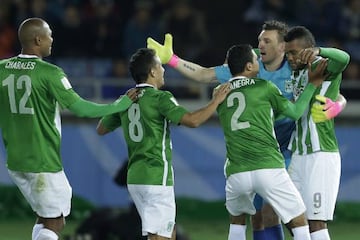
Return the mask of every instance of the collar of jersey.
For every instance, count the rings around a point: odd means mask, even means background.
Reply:
[[[18,57],[23,58],[40,58],[38,56],[34,55],[20,54],[19,53]]]
[[[156,88],[154,86],[146,83],[143,83],[139,84],[135,84],[137,85],[134,87],[138,88],[145,87],[149,87]]]
[[[237,76],[232,78],[228,81],[238,80],[236,79],[248,78],[244,76]]]

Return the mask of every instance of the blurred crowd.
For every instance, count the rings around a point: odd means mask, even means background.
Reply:
[[[18,26],[26,17],[41,17],[50,23],[54,36],[53,51],[50,61],[71,65],[68,70],[74,69],[67,74],[76,76],[82,64],[89,75],[96,71],[92,69],[92,65],[86,61],[98,59],[105,63],[104,68],[96,72],[101,74],[94,77],[128,77],[127,62],[130,55],[138,48],[146,46],[146,38],[150,36],[159,41],[163,41],[164,33],[171,32],[174,38],[174,51],[183,58],[207,66],[217,65],[223,62],[227,48],[232,44],[248,42],[257,47],[257,36],[263,22],[269,19],[283,20],[290,25],[303,25],[307,27],[314,33],[319,46],[329,46],[344,49],[351,54],[351,62],[345,73],[344,79],[360,82],[360,0],[296,0],[292,1],[280,0],[238,0],[222,1],[194,0],[16,0],[1,0],[0,17],[0,58],[4,58],[18,54],[20,50],[16,35]],[[80,66],[74,67],[76,61]],[[80,62],[73,59],[82,59]],[[65,62],[69,59],[70,63]]]

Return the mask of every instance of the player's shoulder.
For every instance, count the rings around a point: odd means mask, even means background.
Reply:
[[[13,60],[17,58],[15,57],[9,57],[11,58],[0,59],[0,65],[3,65],[10,61],[14,61]]]
[[[43,68],[47,69],[51,71],[63,72],[63,69],[60,67],[50,62],[43,60],[39,59],[39,65]]]
[[[250,79],[254,80],[256,84],[267,84],[268,81],[269,83],[269,81],[260,77],[254,77],[256,78],[252,78]]]

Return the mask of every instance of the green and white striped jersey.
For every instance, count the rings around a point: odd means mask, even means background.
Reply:
[[[179,105],[173,95],[169,92],[156,89],[148,84],[140,84],[136,86],[141,89],[138,101],[130,106],[128,110],[123,112],[106,116],[101,119],[101,123],[106,129],[112,131],[121,125],[128,148],[128,158],[129,156],[127,183],[132,184],[159,185],[172,186],[174,183],[172,164],[172,146],[169,127],[170,122],[178,124],[187,110]]]
[[[296,128],[293,133],[289,145],[289,149],[294,153],[302,155],[308,154],[319,151],[330,152],[335,152],[339,151],[334,126],[334,118],[325,122],[315,124],[311,118],[310,107],[315,101],[315,95],[319,94],[327,97],[335,101],[337,98],[339,93],[340,85],[342,78],[342,73],[349,61],[349,56],[347,53],[337,49],[329,48],[325,49],[321,47],[321,56],[329,58],[326,71],[330,74],[322,84],[316,91],[312,100],[311,101],[309,106],[302,117],[296,122]],[[306,69],[297,71],[293,71],[291,76],[294,88],[294,97],[295,101],[303,91],[308,81],[308,70]],[[320,58],[318,57],[314,63],[316,63]]]
[[[278,143],[275,136],[274,127],[274,115],[283,113],[288,106],[289,101],[284,97],[279,89],[272,82],[256,78],[237,77],[230,79],[232,90],[224,101],[217,109],[220,122],[224,132],[227,154],[227,160],[225,164],[225,173],[227,177],[232,174],[240,172],[272,168],[285,168],[283,156],[280,152]]]
[[[62,164],[60,155],[61,135],[61,123],[59,111],[59,103],[62,107],[66,108],[75,102],[80,98],[73,90],[62,69],[52,64],[46,62],[35,56],[21,55],[8,59],[0,60],[0,124],[2,132],[3,141],[7,152],[7,166],[10,170],[28,172],[56,172],[62,170]]]

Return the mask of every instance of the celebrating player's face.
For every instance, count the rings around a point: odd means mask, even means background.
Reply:
[[[45,57],[50,55],[51,54],[52,42],[53,44],[52,32],[48,24],[46,23],[44,23],[43,35],[42,33],[41,36],[40,35],[42,42],[41,49],[41,53],[42,57]]]
[[[282,57],[284,52],[284,42],[279,42],[279,38],[278,33],[276,30],[264,30],[259,34],[258,41],[258,47],[260,51],[261,57],[261,61],[265,64],[269,64],[279,57]]]
[[[158,89],[164,85],[164,73],[165,71],[158,56],[155,56],[155,59],[156,63],[155,67],[153,67],[154,74],[156,78],[157,84]]]
[[[297,39],[293,39],[295,40],[286,43],[285,46],[285,50],[287,58],[288,61],[292,69],[292,70],[296,70],[303,69],[305,66],[306,65],[302,63],[300,59],[300,55],[299,54],[303,47],[301,40]]]

